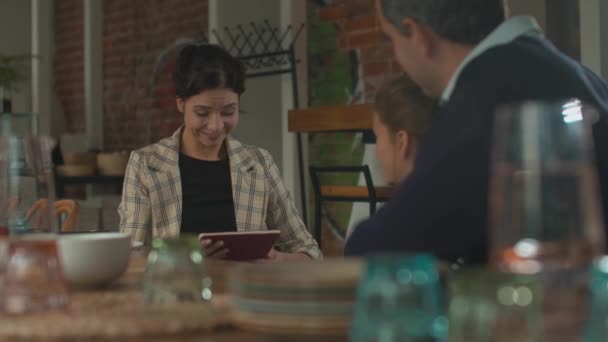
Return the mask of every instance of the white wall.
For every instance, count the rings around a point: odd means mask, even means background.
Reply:
[[[547,25],[546,10],[547,5],[546,0],[509,0],[508,3],[509,4],[510,16],[525,15],[529,15],[534,16],[543,30],[546,30]]]
[[[0,3],[0,54],[27,54],[31,53],[31,35],[30,16],[31,6],[30,1],[24,0],[2,0]],[[12,93],[10,97],[12,101],[13,112],[27,112],[31,111],[31,92],[29,68],[25,68],[26,74],[23,82],[19,85],[20,89],[18,93]]]
[[[255,145],[269,150],[278,166],[282,166],[282,144],[281,129],[282,125],[281,104],[281,78],[277,76],[250,79],[246,83],[247,89],[241,99],[240,108],[246,112],[241,115],[239,124],[234,133],[235,137],[245,143]],[[225,45],[228,45],[228,39],[224,33],[224,27],[234,28],[239,24],[243,25],[246,32],[251,31],[250,22],[260,23],[267,18],[274,27],[280,23],[280,0],[221,0],[216,2],[214,23]]]
[[[298,207],[301,208],[296,150],[295,135],[287,131],[287,111],[293,107],[293,99],[290,75],[277,75],[264,77],[247,79],[247,89],[241,99],[241,109],[248,112],[240,115],[240,123],[234,133],[235,137],[245,143],[255,145],[267,149],[272,155],[282,175],[285,185],[292,195]],[[227,46],[227,38],[224,33],[224,27],[236,28],[236,24],[242,24],[246,32],[251,32],[250,22],[261,23],[266,19],[270,22],[271,26],[285,29],[289,23],[298,26],[306,20],[306,5],[304,1],[273,0],[209,0],[209,20],[210,30],[215,29],[221,33],[221,38]],[[300,36],[296,48],[297,58],[303,61],[298,65],[300,106],[305,105],[307,101],[306,82],[306,36],[304,31]],[[215,43],[215,36],[210,32],[210,40]]]
[[[282,76],[282,113],[283,117],[282,122],[282,145],[283,151],[282,170],[283,180],[286,186],[290,191],[294,200],[303,216],[301,201],[302,203],[300,180],[300,173],[297,155],[297,150],[296,133],[288,133],[288,111],[295,107],[292,88],[292,79],[291,75]],[[306,26],[301,32],[295,44],[295,48],[296,58],[299,62],[296,67],[298,90],[299,104],[300,108],[307,107],[308,101],[308,86],[307,31]],[[295,28],[299,28],[301,24],[306,24],[307,14],[307,6],[306,1],[281,1],[281,27],[286,27],[290,24]],[[304,180],[305,184],[309,184],[310,178],[307,167],[308,163],[308,134],[301,134],[303,155],[303,166]],[[308,222],[312,222],[312,217],[308,217]],[[310,206],[307,208],[310,215]],[[312,229],[312,225],[307,225]]]
[[[10,94],[13,112],[37,112],[39,116],[38,133],[43,134],[57,136],[62,127],[63,117],[53,117],[54,113],[61,113],[53,82],[54,37],[53,20],[54,0],[1,0],[0,5],[0,54],[31,54],[36,56],[24,70],[24,79],[19,85],[19,91]],[[29,132],[30,128],[27,120],[13,120],[12,132]]]
[[[54,80],[54,4],[55,0],[30,0],[31,8],[31,50],[33,55],[38,56],[32,61],[31,76],[31,110],[40,115],[39,128],[39,133],[45,135],[50,135],[57,138],[63,130],[64,118],[55,89]]]
[[[599,74],[603,76],[604,79],[608,79],[608,2],[604,0],[580,0],[581,44],[581,59],[583,63]]]
[[[84,0],[84,6],[84,89],[85,123],[88,149],[99,149],[103,148],[103,125],[104,121],[103,112],[103,75],[102,70],[103,60],[102,45],[103,18],[103,10],[101,1],[95,0]]]

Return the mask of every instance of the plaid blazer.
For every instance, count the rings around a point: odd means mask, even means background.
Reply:
[[[238,231],[252,231],[274,229],[282,231],[274,246],[277,250],[290,253],[303,252],[316,259],[322,258],[321,252],[316,242],[303,224],[288,192],[283,184],[277,167],[268,151],[253,146],[245,145],[228,136],[227,144],[236,222]],[[132,152],[127,166],[123,188],[122,200],[118,208],[120,219],[120,230],[132,235],[132,241],[140,241],[149,246],[153,237],[168,238],[179,236],[180,232],[182,208],[182,191],[179,164],[179,146],[182,127],[170,137],[163,139],[156,143]]]

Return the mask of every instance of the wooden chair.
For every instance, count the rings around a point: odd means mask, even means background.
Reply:
[[[314,232],[316,240],[321,246],[321,234],[322,204],[326,201],[355,202],[368,202],[370,206],[370,216],[375,213],[377,203],[387,201],[392,191],[391,187],[374,187],[368,165],[355,166],[323,167],[313,166],[309,167],[315,198],[315,225]],[[358,105],[320,107],[289,111],[288,128],[289,132],[306,133],[351,132],[369,132],[372,128],[373,111],[370,105],[366,104]],[[318,174],[325,173],[354,173],[363,173],[366,182],[366,186],[322,185]],[[299,157],[300,162],[299,169],[301,173],[305,170]],[[297,153],[302,153],[300,148]],[[306,190],[303,186],[302,191]]]
[[[369,202],[369,208],[370,216],[374,214],[376,210],[378,202],[383,202],[388,201],[392,189],[389,187],[374,187],[368,164],[361,166],[318,167],[312,166],[309,167],[315,198],[315,219],[316,235],[320,235],[322,215],[322,203],[327,201],[342,202]],[[319,174],[324,173],[363,173],[366,185],[362,186],[324,185],[320,185]],[[345,234],[340,234],[341,239],[345,239]]]
[[[68,232],[75,231],[79,213],[80,207],[77,201],[65,199],[55,201],[55,213],[60,217],[65,214],[66,216],[61,225],[61,232]],[[34,204],[27,212],[26,216],[28,220],[39,210],[46,210],[48,205],[48,200],[44,199],[40,199],[34,203]],[[42,217],[38,214],[35,224],[39,226],[42,222]]]

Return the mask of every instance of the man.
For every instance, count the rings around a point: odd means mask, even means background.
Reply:
[[[396,189],[391,200],[372,217],[358,226],[346,243],[345,255],[362,255],[379,252],[397,251],[430,252],[442,259],[470,263],[484,263],[488,257],[488,189],[493,112],[499,104],[535,99],[546,100],[577,97],[598,107],[603,114],[593,129],[603,202],[602,207],[606,217],[608,192],[608,127],[606,114],[608,110],[608,88],[602,80],[583,66],[562,54],[544,38],[536,22],[531,17],[517,17],[506,20],[504,2],[500,0],[376,0],[377,15],[383,31],[392,43],[397,61],[427,95],[437,98],[440,104],[434,114],[434,122],[420,148],[413,174]]]

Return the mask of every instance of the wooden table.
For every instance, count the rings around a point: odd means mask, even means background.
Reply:
[[[340,338],[333,336],[303,335],[284,335],[276,334],[274,335],[252,332],[239,331],[235,329],[227,329],[207,334],[195,336],[181,335],[176,335],[165,337],[152,338],[134,339],[126,339],[122,341],[135,342],[172,342],[176,341],[185,342],[266,342],[314,342],[318,341],[323,342],[334,342],[347,341],[346,337]]]
[[[0,341],[35,340],[50,340],[89,341],[93,339],[141,342],[181,341],[254,342],[295,341],[345,341],[347,336],[320,336],[314,332],[299,334],[264,333],[240,330],[231,323],[227,294],[222,294],[225,288],[223,279],[227,271],[233,264],[225,261],[211,262],[207,263],[207,269],[214,281],[215,298],[211,306],[195,303],[184,303],[158,311],[143,306],[141,302],[141,290],[145,260],[142,256],[134,256],[128,269],[120,279],[103,289],[71,291],[70,306],[68,310],[18,316],[0,315]],[[125,335],[138,337],[125,338]]]
[[[347,341],[346,336],[339,337],[335,336],[321,336],[312,332],[309,334],[293,334],[265,333],[250,331],[244,331],[232,326],[227,326],[210,331],[194,334],[181,334],[150,338],[150,337],[126,339],[126,341],[141,342],[152,342],[179,341],[192,342],[196,341],[219,342],[248,342],[303,341]],[[140,256],[134,256],[128,270],[115,285],[106,290],[90,291],[91,295],[101,292],[108,291],[114,291],[122,286],[129,288],[135,284],[141,284],[144,269],[145,259]],[[232,263],[224,261],[214,261],[207,264],[207,268],[214,281],[214,293],[219,296],[217,301],[227,303],[227,298],[225,292],[224,278]]]
[[[347,336],[324,336],[311,332],[311,334],[295,334],[265,333],[241,330],[235,327],[226,327],[213,332],[196,335],[177,335],[164,337],[141,339],[132,339],[127,341],[140,342],[168,342],[177,340],[187,342],[203,341],[208,342],[281,342],[285,341],[304,342],[316,341],[325,342],[334,342],[347,341]],[[206,266],[214,281],[215,286],[214,289],[215,293],[223,294],[226,292],[224,278],[227,271],[231,266],[231,262],[219,261],[213,261]],[[142,258],[134,258],[130,267],[125,277],[133,276],[139,277],[143,276],[144,262]]]

